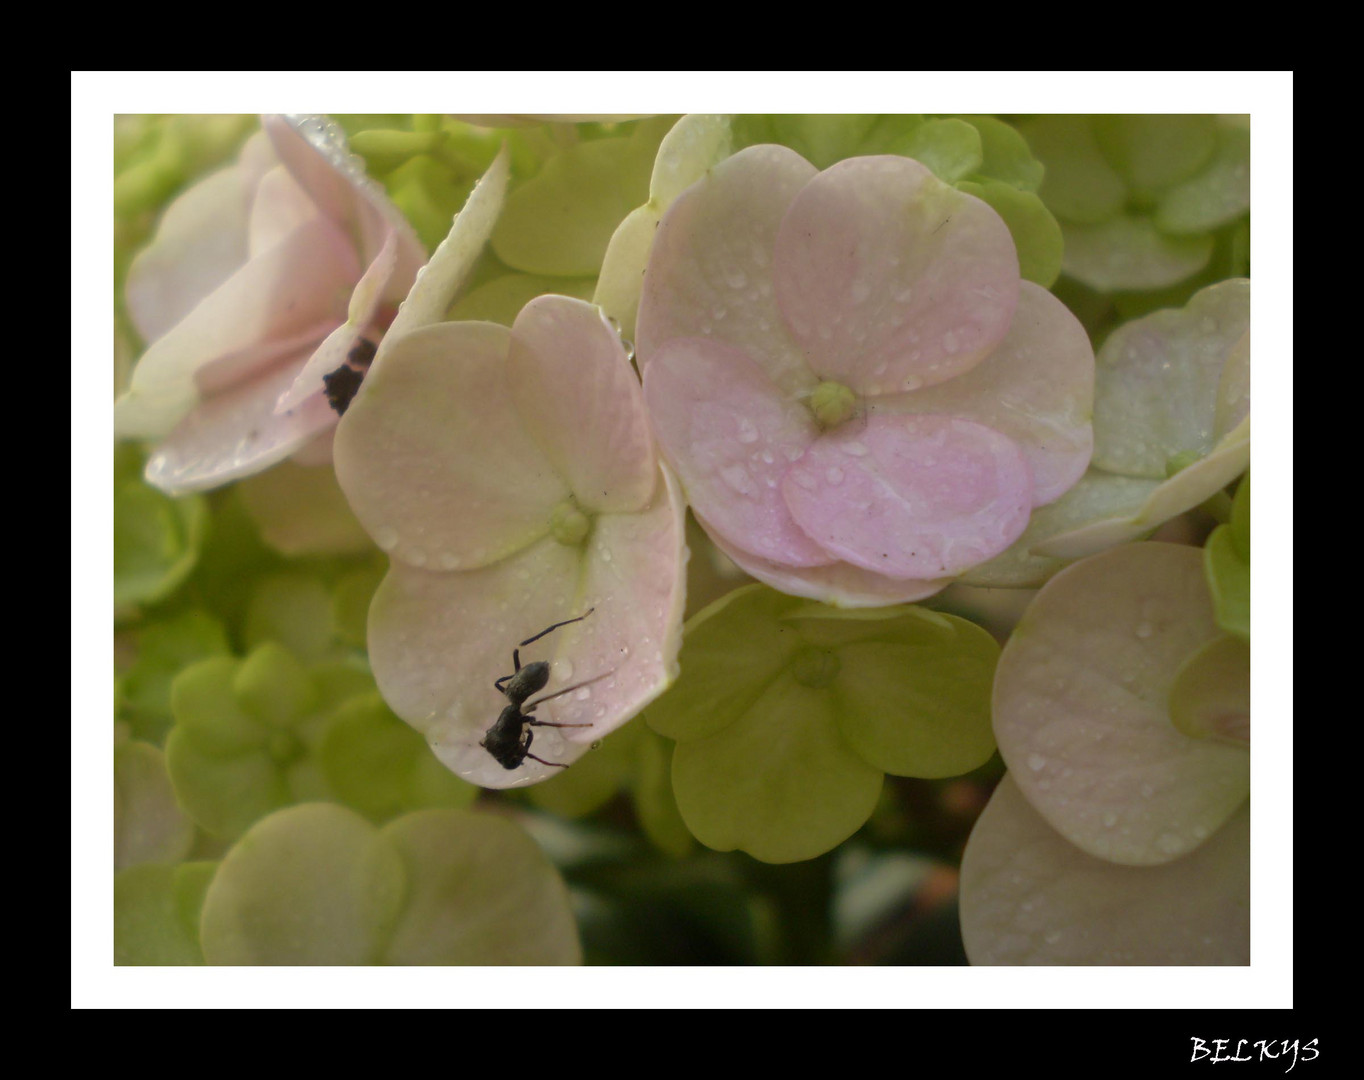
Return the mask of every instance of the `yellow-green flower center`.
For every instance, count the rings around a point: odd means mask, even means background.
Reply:
[[[570,499],[556,506],[551,516],[551,533],[557,542],[566,546],[575,546],[581,544],[590,530],[590,520]]]
[[[796,681],[807,687],[818,689],[828,686],[838,674],[841,669],[841,662],[836,654],[830,651],[814,647],[808,647],[796,653],[791,662],[791,672]]]
[[[838,426],[850,417],[856,409],[857,399],[853,391],[846,386],[837,382],[826,380],[818,385],[809,398],[809,406],[820,425],[826,429]]]

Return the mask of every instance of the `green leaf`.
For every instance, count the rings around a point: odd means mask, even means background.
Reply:
[[[119,704],[116,717],[130,725],[134,737],[160,745],[172,722],[170,690],[172,680],[183,668],[202,658],[228,654],[229,646],[223,624],[207,612],[195,609],[139,628],[135,638],[136,659],[118,680]]]
[[[363,650],[366,646],[368,609],[374,594],[385,573],[385,569],[377,564],[352,571],[338,581],[332,597],[332,621],[338,636],[344,644]]]
[[[175,866],[150,864],[131,867],[116,876],[114,884],[114,964],[119,965],[176,966],[204,964],[199,942],[199,916],[204,896],[217,866],[211,862],[196,862]]]
[[[550,158],[537,175],[511,192],[490,241],[498,257],[510,267],[533,274],[596,278],[615,227],[647,196],[655,152],[666,130],[656,124],[629,137],[614,137],[579,143]]]
[[[868,819],[880,793],[883,775],[850,749],[839,733],[834,696],[826,689],[813,691],[799,682],[793,673],[784,670],[751,702],[740,719],[707,738],[679,743],[674,751],[672,780],[679,810],[688,827],[701,842],[718,850],[742,849],[762,861],[780,863],[814,858],[845,840]]]
[[[536,297],[546,294],[564,295],[591,301],[596,285],[595,277],[572,278],[516,273],[510,273],[484,283],[465,294],[450,311],[449,316],[452,320],[477,320],[494,322],[510,327],[525,304]]]
[[[254,650],[240,665],[233,681],[233,691],[241,708],[263,723],[276,727],[291,727],[315,708],[318,702],[318,693],[303,665],[285,648],[272,642],[267,642]]]
[[[260,580],[252,590],[246,618],[245,638],[249,649],[270,641],[282,645],[301,659],[310,662],[319,661],[333,654],[337,643],[336,627],[332,618],[332,597],[326,586],[316,578],[302,574],[272,574]]]
[[[778,618],[803,602],[757,584],[730,592],[689,620],[684,629],[684,642],[679,661],[684,675],[647,710],[647,720],[653,731],[677,741],[704,738],[737,721],[776,678],[801,644],[795,632],[779,625],[775,634],[768,631]]]
[[[373,693],[354,698],[340,708],[321,739],[318,755],[328,783],[336,796],[377,824],[406,812],[429,807],[464,807],[474,800],[479,789],[458,779],[436,759],[425,739],[391,712],[378,695]]]
[[[964,115],[958,118],[971,124],[979,134],[983,156],[979,171],[979,181],[996,180],[1026,191],[1036,192],[1044,176],[1044,166],[1033,154],[1025,138],[1014,127],[994,117],[975,115]]]
[[[942,181],[952,183],[978,170],[983,162],[982,138],[976,128],[961,119],[931,119],[919,125],[906,137],[895,144],[895,152],[914,159],[927,166]]]
[[[958,189],[981,199],[995,209],[1009,227],[1017,249],[1022,277],[1049,289],[1061,272],[1064,243],[1060,225],[1037,195],[1000,181],[977,183],[964,181],[957,184]]]
[[[208,531],[208,511],[201,495],[172,499],[146,485],[139,476],[116,480],[114,499],[114,599],[116,612],[138,605],[154,603],[170,595],[192,573]]]
[[[684,675],[645,714],[653,730],[678,740],[671,775],[680,815],[699,841],[721,850],[740,848],[763,861],[782,862],[811,858],[840,843],[865,822],[875,804],[884,771],[926,777],[953,775],[979,767],[994,751],[989,708],[990,684],[999,649],[989,634],[965,620],[907,605],[878,609],[839,609],[789,596],[759,585],[733,591],[688,622],[679,661]]]

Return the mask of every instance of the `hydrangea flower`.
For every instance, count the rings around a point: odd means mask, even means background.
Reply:
[[[1249,646],[1218,627],[1198,548],[1160,543],[1125,545],[1083,561],[1053,577],[1026,612],[1000,656],[993,693],[994,733],[1010,774],[976,827],[962,863],[963,934],[973,961],[992,963],[1246,963],[1248,954],[1249,854]]]
[[[675,200],[660,224],[647,271],[636,330],[649,409],[664,455],[677,472],[695,514],[719,547],[747,572],[781,590],[852,607],[917,600],[1009,546],[1024,531],[1033,508],[1058,499],[1083,473],[1091,451],[1092,350],[1080,323],[1044,289],[1020,280],[1015,246],[1005,223],[986,203],[938,181],[922,164],[896,155],[847,159],[822,172],[784,146],[759,145],[734,154]]]
[[[291,456],[313,463],[330,460],[330,434],[338,415],[329,403],[323,378],[344,367],[354,351],[380,339],[425,260],[425,251],[410,227],[346,149],[341,131],[322,118],[287,119],[271,115],[243,150],[237,164],[196,183],[168,208],[152,243],[131,265],[125,290],[129,314],[149,347],[135,368],[128,391],[116,402],[115,431],[121,437],[159,441],[145,469],[148,482],[172,494],[210,488],[261,470]]]
[[[532,754],[556,765],[570,764],[598,739],[628,721],[675,677],[684,591],[683,507],[674,482],[655,456],[639,384],[618,335],[595,306],[552,294],[529,303],[510,329],[493,323],[456,322],[428,325],[391,341],[337,430],[336,473],[358,518],[393,562],[370,608],[368,641],[372,666],[385,699],[396,713],[426,735],[437,755],[458,775],[488,788],[539,781],[560,771],[530,758],[508,771],[480,743],[506,703],[493,684],[512,671],[512,648],[551,624],[592,613],[521,652],[521,662],[555,656],[546,694],[581,684],[574,692],[542,706],[535,718],[579,727],[535,727]]]

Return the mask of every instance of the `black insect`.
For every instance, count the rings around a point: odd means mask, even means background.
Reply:
[[[376,344],[362,337],[357,341],[348,354],[346,362],[333,371],[323,376],[325,394],[331,407],[340,416],[344,415],[358,390],[373,359],[377,349]]]
[[[513,651],[514,674],[497,678],[493,686],[510,701],[479,743],[507,770],[518,768],[527,757],[542,764],[558,767],[568,767],[563,763],[550,762],[530,753],[533,736],[530,728],[536,726],[567,727],[590,727],[590,724],[558,723],[534,719],[530,716],[538,705],[596,681],[604,675],[550,694],[522,708],[527,699],[544,688],[549,679],[550,663],[538,660],[522,667],[519,660],[519,649],[543,637],[557,628],[586,619],[595,609],[591,608],[582,616],[557,623],[521,642]]]

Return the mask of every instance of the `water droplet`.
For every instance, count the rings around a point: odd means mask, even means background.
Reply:
[[[896,293],[896,301],[903,304],[909,302],[913,297],[913,291],[912,287],[907,287]]]
[[[849,455],[857,457],[863,456],[868,453],[867,447],[859,441],[854,441],[846,444],[842,447],[843,451]]]
[[[603,562],[612,562],[612,554],[610,549],[602,547],[600,551],[601,558]]]
[[[574,669],[571,661],[565,658],[554,661],[552,668],[554,674],[557,679],[566,681],[572,678]]]
[[[732,265],[725,273],[725,279],[727,284],[734,289],[743,289],[748,283],[748,278],[741,268]]]
[[[902,389],[906,391],[911,391],[920,388],[923,384],[922,378],[917,376],[910,376],[903,380]]]
[[[442,552],[439,556],[439,562],[442,568],[448,570],[453,570],[458,568],[460,561],[458,556],[451,552]]]
[[[731,465],[722,469],[721,474],[726,483],[737,493],[747,495],[752,493],[753,488],[747,471],[740,465]]]
[[[1115,811],[1109,810],[1104,812],[1101,819],[1104,826],[1108,828],[1112,828],[1117,824],[1118,816]]]
[[[1049,944],[1056,944],[1063,936],[1063,931],[1059,929],[1054,929],[1047,931],[1044,935],[1045,941]]]
[[[375,530],[374,537],[380,548],[386,551],[391,551],[397,546],[399,539],[397,531],[389,526],[380,526]]]
[[[575,700],[582,701],[588,700],[591,696],[591,687],[582,687],[574,695]]]
[[[869,283],[861,278],[852,283],[850,290],[850,298],[854,304],[860,304],[866,301],[871,292],[871,287]]]
[[[826,478],[830,484],[839,484],[843,478],[844,474],[843,470],[839,467],[835,466],[830,466],[826,472]]]
[[[1047,764],[1045,757],[1035,753],[1028,757],[1027,764],[1030,770],[1034,772],[1040,772]]]
[[[757,441],[759,437],[759,433],[755,425],[746,417],[740,419],[740,425],[738,437],[740,442],[746,444],[751,444]]]
[[[949,355],[955,354],[960,349],[960,344],[955,333],[950,331],[944,335],[943,342],[944,351]]]
[[[413,565],[419,567],[425,566],[427,561],[427,555],[425,551],[421,549],[413,548],[406,551],[406,560]]]
[[[1136,628],[1136,637],[1144,639],[1149,638],[1153,632],[1153,626],[1148,622],[1141,622]]]

